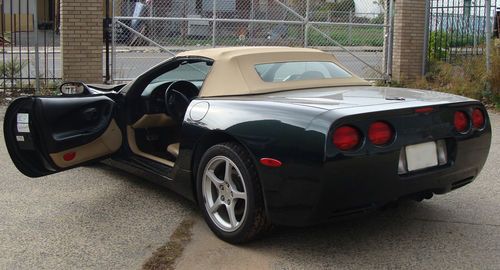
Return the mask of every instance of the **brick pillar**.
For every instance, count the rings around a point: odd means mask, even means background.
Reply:
[[[103,24],[103,0],[61,0],[61,42],[62,74],[63,80],[76,81],[82,81],[88,83],[103,83]]]
[[[422,68],[425,63],[423,63],[423,54],[425,30],[425,14],[426,2],[431,0],[395,0],[394,36],[393,55],[393,80],[398,81],[412,81],[421,78]]]

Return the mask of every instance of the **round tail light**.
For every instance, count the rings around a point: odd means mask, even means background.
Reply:
[[[361,137],[359,131],[355,128],[351,126],[345,125],[336,129],[333,135],[333,142],[335,146],[339,149],[343,151],[346,151],[351,150],[357,147],[360,143]]]
[[[466,132],[469,126],[469,121],[468,117],[465,112],[461,111],[457,111],[454,115],[454,125],[457,131],[460,132]]]
[[[389,143],[393,140],[394,136],[394,132],[392,127],[387,123],[385,122],[379,121],[371,124],[368,131],[368,139],[375,145],[385,145]]]
[[[472,123],[474,127],[479,129],[483,128],[483,127],[485,123],[485,119],[483,111],[477,108],[473,110],[472,115]]]

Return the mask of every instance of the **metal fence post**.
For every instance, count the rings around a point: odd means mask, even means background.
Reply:
[[[111,54],[110,81],[112,83],[114,83],[115,77],[116,57],[116,22],[115,15],[116,17],[115,8],[115,0],[111,0],[112,2],[112,19],[111,17],[112,23],[112,45]]]
[[[349,12],[349,22],[348,39],[348,45],[351,46],[353,45],[353,41],[352,36],[353,36],[352,32],[353,30],[352,26],[353,20],[353,12],[351,9]]]
[[[488,76],[490,74],[491,64],[491,58],[490,60],[491,54],[491,37],[492,33],[491,18],[491,0],[485,0],[486,18],[486,27],[485,31],[486,39],[486,68]]]
[[[389,2],[389,32],[388,56],[388,60],[387,64],[386,75],[387,78],[390,82],[392,79],[393,57],[393,51],[394,31],[394,4],[395,6],[394,0],[388,0]]]
[[[394,0],[388,0],[387,3],[388,7],[387,8],[388,16],[387,35],[387,42],[388,42],[386,46],[387,47],[386,62],[385,71],[384,69],[386,79],[389,83],[392,79],[392,59],[393,55],[394,29]]]
[[[309,31],[309,24],[310,16],[309,18],[310,8],[310,0],[306,0],[306,8],[304,20],[304,47],[308,47]]]
[[[217,29],[216,29],[217,11],[217,0],[212,0],[213,2],[213,16],[212,34],[212,47],[216,47],[216,35]]]
[[[388,63],[389,50],[388,52],[390,37],[390,22],[389,5],[389,1],[391,0],[388,0],[384,1],[384,29],[384,36],[383,53],[384,57],[383,62],[383,70],[386,74]]]
[[[39,39],[38,18],[38,1],[34,1],[34,3],[35,11],[33,15],[34,19],[33,28],[34,26],[35,38],[35,95],[39,95],[40,93],[40,64],[39,59],[40,55],[39,52],[39,43],[38,45]]]
[[[149,17],[152,18],[154,17],[154,5],[156,2],[157,1],[152,1],[148,4],[150,5],[149,8]],[[152,33],[156,33],[156,31],[152,30],[154,25],[152,22],[153,21],[149,21],[148,27],[149,29]],[[154,44],[150,44],[151,47]]]
[[[254,1],[256,0],[251,0],[251,4],[250,17],[251,20],[255,20],[255,5]],[[250,23],[249,32],[249,37],[252,39],[254,39],[255,33],[255,28],[253,23]]]
[[[105,81],[108,85],[109,84],[111,79],[111,72],[110,67],[111,69],[110,56],[110,28],[111,24],[110,11],[110,4],[109,2],[113,0],[104,0],[106,1],[105,6],[105,23],[104,28],[105,34],[104,32],[105,38],[105,58],[106,68]]]
[[[424,0],[426,1],[425,12],[425,26],[424,38],[423,51],[422,56],[423,54],[422,61],[422,76],[426,76],[425,75],[427,71],[427,60],[429,41],[429,30],[430,10],[430,1],[432,0]]]

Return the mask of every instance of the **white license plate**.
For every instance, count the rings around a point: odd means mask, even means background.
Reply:
[[[413,171],[436,166],[438,165],[437,147],[435,142],[428,142],[424,143],[415,145],[406,146],[405,151],[406,149],[406,155],[408,171]]]

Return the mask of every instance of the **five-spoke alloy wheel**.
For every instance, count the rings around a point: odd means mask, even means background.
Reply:
[[[201,159],[198,169],[197,184],[197,194],[199,204],[206,222],[214,233],[223,240],[232,243],[240,243],[250,241],[269,229],[270,225],[265,210],[261,187],[255,167],[245,149],[236,143],[225,143],[215,145],[207,150]]]
[[[207,165],[204,172],[203,179],[202,190],[205,201],[205,206],[212,221],[222,230],[228,232],[232,232],[238,229],[244,221],[247,210],[247,193],[243,182],[241,173],[234,163],[229,158],[222,156],[216,156],[211,159]]]

